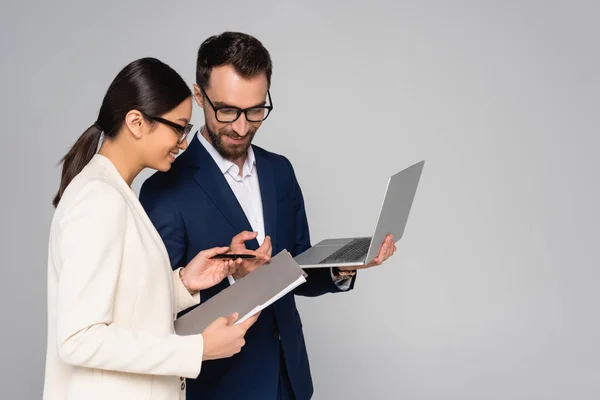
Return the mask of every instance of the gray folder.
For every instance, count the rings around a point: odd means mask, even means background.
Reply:
[[[222,291],[175,321],[175,329],[177,334],[183,336],[201,333],[212,322],[220,317],[226,317],[235,312],[239,313],[239,317],[236,323],[240,323],[268,306],[306,281],[304,272],[294,260],[289,252],[283,250],[267,263],[261,266]]]

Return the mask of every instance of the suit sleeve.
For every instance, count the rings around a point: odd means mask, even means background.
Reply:
[[[151,221],[157,230],[163,241],[167,250],[171,264],[172,269],[174,270],[173,279],[173,287],[174,301],[177,313],[185,310],[200,303],[200,294],[198,292],[191,296],[179,278],[179,269],[185,267],[185,258],[187,250],[187,242],[184,223],[176,204],[169,198],[158,193],[151,185],[144,183],[140,191],[140,201]]]
[[[293,256],[300,254],[311,247],[310,237],[308,224],[302,192],[295,175],[294,169],[289,160],[285,159],[287,165],[291,176],[292,187],[292,195],[294,199],[295,221],[295,246]],[[350,290],[353,288],[356,277],[352,278],[350,285],[342,288],[335,283],[332,277],[330,268],[313,268],[304,270],[307,275],[306,282],[295,290],[295,294],[309,297],[313,297],[329,293],[335,293]]]
[[[112,323],[116,288],[121,270],[128,214],[128,208],[121,194],[114,187],[98,181],[88,184],[62,220],[58,239],[60,261],[58,275],[57,338],[58,353],[62,360],[71,365],[130,373],[177,376],[194,378],[199,375],[201,367],[201,357],[189,357],[189,354],[203,354],[203,339],[201,334],[183,337],[175,335],[158,336],[145,331],[138,331]]]
[[[167,249],[172,268],[175,270],[184,266],[187,247],[186,232],[184,222],[176,204],[170,198],[166,197],[163,190],[157,190],[154,182],[147,180],[142,186],[140,193],[140,201],[151,221],[159,233]]]

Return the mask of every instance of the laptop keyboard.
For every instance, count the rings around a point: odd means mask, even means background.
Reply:
[[[369,249],[371,241],[371,238],[357,238],[352,241],[329,256],[322,260],[319,264],[350,262],[364,261]]]

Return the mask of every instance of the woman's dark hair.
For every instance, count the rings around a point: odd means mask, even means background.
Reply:
[[[170,111],[191,95],[191,90],[179,74],[166,64],[154,58],[143,58],[132,62],[121,70],[110,85],[104,97],[96,122],[86,130],[62,159],[62,175],[59,189],[53,200],[53,206],[57,206],[66,188],[72,180],[89,162],[96,152],[103,132],[105,138],[110,139],[116,136],[123,124],[127,113],[132,110],[137,110],[147,116],[160,116]]]
[[[210,74],[213,68],[224,65],[231,65],[240,76],[247,79],[252,78],[262,73],[266,74],[268,85],[270,86],[273,65],[269,53],[259,40],[252,36],[244,33],[236,32],[224,32],[224,33],[210,37],[203,42],[198,50],[196,72],[196,83],[203,88],[208,88],[210,78]]]

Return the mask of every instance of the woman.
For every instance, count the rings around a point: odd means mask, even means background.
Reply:
[[[234,270],[234,261],[210,260],[214,255],[226,252],[227,248],[210,249],[199,253],[186,267],[173,271],[164,244],[130,187],[135,177],[146,167],[167,171],[179,151],[186,148],[192,108],[191,93],[184,81],[173,69],[156,59],[144,58],[127,65],[117,76],[106,93],[96,122],[84,132],[64,158],[61,183],[53,203],[56,208],[50,231],[48,270],[48,335],[44,399],[185,399],[185,378],[196,378],[200,372],[202,361],[228,357],[240,351],[246,330],[256,321],[256,316],[239,325],[233,325],[236,315],[216,320],[202,334],[182,337],[175,334],[173,323],[177,313],[199,303],[199,291],[215,285]],[[104,139],[97,154],[102,134]]]

